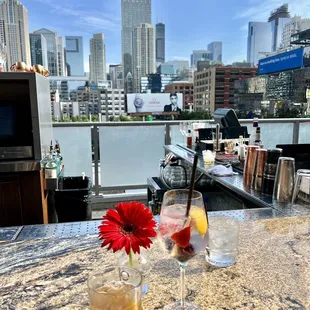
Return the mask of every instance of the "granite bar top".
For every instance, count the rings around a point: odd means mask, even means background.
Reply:
[[[310,216],[262,220],[241,223],[241,230],[238,262],[230,268],[218,269],[211,267],[204,261],[204,252],[192,259],[189,264],[186,277],[187,299],[200,305],[202,309],[214,310],[223,309],[291,309],[306,310],[310,309]],[[65,238],[55,238],[19,241],[0,245],[0,309],[32,310],[67,309],[88,309],[88,302],[86,280],[90,273],[116,263],[120,254],[113,254],[101,248],[96,235],[88,235]],[[178,264],[164,253],[156,239],[149,253],[149,257],[152,264],[149,293],[143,297],[143,310],[160,309],[179,298],[179,275]]]

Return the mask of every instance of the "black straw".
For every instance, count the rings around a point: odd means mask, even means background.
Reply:
[[[209,226],[209,221],[208,214],[207,205],[204,199],[203,202],[206,216],[206,218],[208,226]]]
[[[198,155],[199,154],[195,153],[194,158],[192,170],[191,180],[190,185],[188,197],[187,207],[186,214],[186,218],[188,217],[190,210],[191,206],[191,202],[194,188],[195,184],[195,177],[197,168],[198,160]]]

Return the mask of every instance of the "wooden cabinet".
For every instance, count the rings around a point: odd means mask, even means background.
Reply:
[[[6,226],[10,226],[19,225],[22,221],[23,217],[21,196],[20,193],[20,187],[19,178],[15,176],[1,177],[0,175],[0,227]]]
[[[46,197],[43,186],[44,182],[42,171],[35,171],[33,172],[25,172],[13,174],[0,174],[0,227],[48,223],[47,197]]]

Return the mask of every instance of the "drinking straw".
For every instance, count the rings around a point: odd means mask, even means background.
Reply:
[[[186,213],[186,217],[188,217],[190,211],[191,205],[191,201],[195,184],[195,177],[197,168],[198,160],[198,155],[199,154],[195,153],[194,158],[192,170],[192,173],[191,178],[189,191],[188,196],[187,208]]]

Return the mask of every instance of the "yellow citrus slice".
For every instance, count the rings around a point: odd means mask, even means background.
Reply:
[[[204,210],[196,207],[191,207],[189,215],[190,215],[191,219],[191,226],[194,226],[202,237],[206,234],[208,226],[206,217],[205,212]]]

